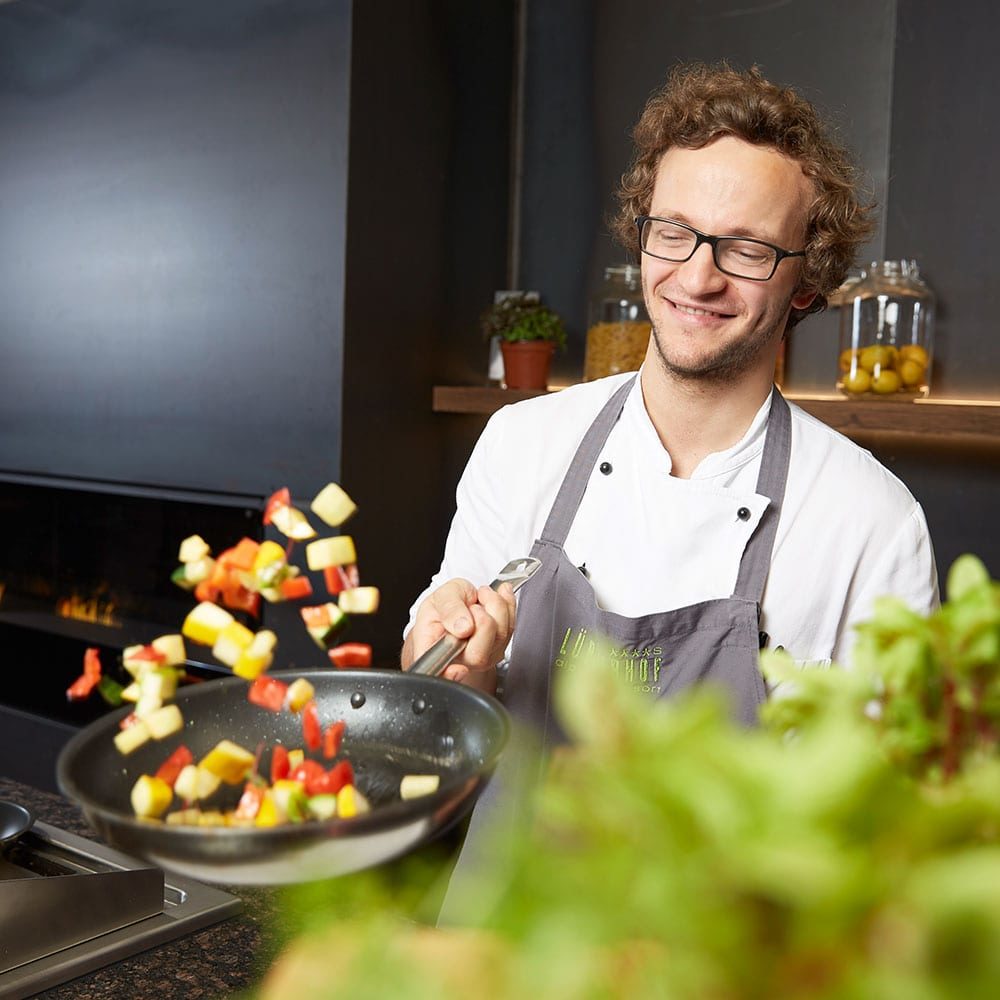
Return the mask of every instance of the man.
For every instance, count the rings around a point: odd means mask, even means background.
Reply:
[[[771,384],[782,337],[840,284],[869,229],[868,210],[859,203],[850,161],[827,136],[813,108],[799,96],[765,81],[759,73],[698,65],[679,68],[648,104],[635,130],[636,158],[622,185],[616,235],[640,257],[644,297],[653,327],[641,374],[618,375],[505,408],[490,419],[459,485],[457,510],[439,574],[414,608],[402,655],[404,669],[446,631],[469,640],[447,677],[493,690],[497,665],[514,637],[503,695],[512,713],[551,744],[559,734],[550,710],[550,678],[569,669],[596,632],[611,638],[608,670],[655,698],[708,679],[730,691],[735,717],[750,723],[767,692],[756,663],[761,644],[783,647],[803,665],[848,661],[854,625],[870,616],[874,599],[892,593],[924,612],[937,602],[935,563],[923,513],[906,488],[867,452],[784,400]],[[518,597],[482,586],[507,560],[532,553],[544,564]]]

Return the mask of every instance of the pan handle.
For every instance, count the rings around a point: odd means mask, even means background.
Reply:
[[[412,664],[408,673],[427,676],[438,676],[465,648],[468,640],[446,633]],[[515,592],[541,567],[541,561],[532,557],[525,557],[508,563],[489,586],[495,591],[505,582],[510,583]]]

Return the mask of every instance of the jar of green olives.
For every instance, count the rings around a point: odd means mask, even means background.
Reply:
[[[933,354],[934,294],[920,276],[916,260],[887,260],[873,263],[862,276],[843,289],[840,301],[840,349],[838,362],[837,389],[847,396],[897,400],[911,400],[928,395]]]

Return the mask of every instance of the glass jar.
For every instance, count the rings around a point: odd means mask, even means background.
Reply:
[[[864,397],[894,400],[910,400],[928,395],[933,354],[934,294],[920,276],[916,260],[874,262],[861,278],[844,289],[841,306],[837,389],[851,398]]]
[[[584,382],[621,372],[638,370],[645,356],[650,334],[650,324],[643,301],[639,267],[634,265],[619,265],[605,268],[603,283],[590,303],[584,367]]]

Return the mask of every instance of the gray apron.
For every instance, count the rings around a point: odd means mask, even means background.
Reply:
[[[774,389],[756,490],[770,501],[742,556],[734,595],[706,601],[679,609],[631,618],[600,609],[584,572],[570,561],[562,549],[601,451],[620,416],[635,379],[630,379],[614,393],[587,431],[564,478],[541,535],[530,551],[543,565],[519,593],[518,617],[503,700],[523,732],[509,746],[474,812],[442,912],[441,922],[464,921],[468,899],[453,913],[456,885],[497,863],[497,843],[512,835],[526,818],[526,804],[541,777],[546,751],[566,739],[553,715],[550,693],[553,677],[592,649],[592,636],[609,639],[614,653],[606,664],[622,681],[660,698],[706,681],[722,686],[729,694],[735,720],[751,726],[767,693],[758,665],[759,650],[768,639],[760,629],[760,604],[768,573],[787,477],[791,440],[791,421],[787,401]],[[734,503],[733,518],[749,515]]]

